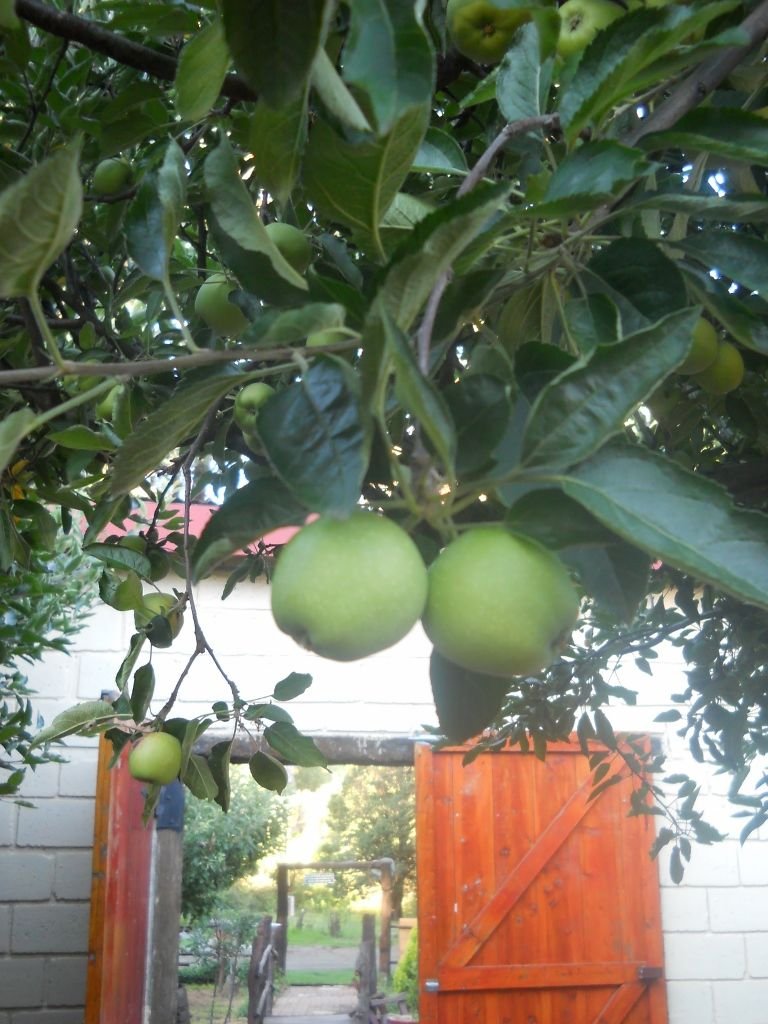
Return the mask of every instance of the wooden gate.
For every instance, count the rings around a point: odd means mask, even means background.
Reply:
[[[416,749],[420,975],[420,1018],[423,1024],[667,1024],[657,867],[648,855],[655,831],[652,817],[629,817],[629,784],[610,787],[592,801],[589,767],[577,747],[563,744],[550,748],[545,762],[513,750],[484,755],[463,767],[461,749],[434,752],[424,744]]]

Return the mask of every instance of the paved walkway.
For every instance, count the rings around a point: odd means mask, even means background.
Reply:
[[[357,1005],[357,992],[352,986],[290,986],[276,998],[271,1019],[277,1024],[350,1024],[350,1015]]]

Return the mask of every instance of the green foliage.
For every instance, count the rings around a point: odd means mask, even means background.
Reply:
[[[680,703],[693,751],[734,773],[737,798],[747,770],[765,754],[765,653],[760,642],[768,612],[767,370],[768,366],[768,127],[760,112],[768,103],[757,0],[675,3],[621,14],[580,54],[558,58],[555,10],[537,10],[493,71],[463,57],[446,41],[444,0],[297,4],[185,3],[95,0],[79,15],[55,0],[58,36],[39,23],[35,8],[5,19],[0,40],[5,104],[0,129],[0,387],[0,548],[2,570],[16,575],[35,553],[58,547],[58,526],[80,511],[101,566],[100,599],[129,613],[150,570],[150,554],[105,552],[102,534],[131,514],[154,548],[169,496],[217,497],[222,506],[197,542],[185,538],[181,516],[161,546],[186,577],[179,608],[194,602],[193,584],[236,553],[244,554],[224,589],[269,573],[273,552],[258,538],[318,510],[342,516],[361,502],[403,524],[429,558],[459,531],[490,521],[539,539],[567,563],[583,594],[581,629],[572,645],[537,679],[510,677],[500,715],[501,737],[545,753],[548,740],[606,730],[603,708],[623,693],[611,681],[617,658],[630,657],[646,668],[669,639],[690,661],[690,688]],[[322,764],[322,755],[295,728],[274,689],[250,703],[227,675],[232,697],[199,721],[173,723],[185,750],[184,780],[193,791],[227,806],[230,747],[221,748],[211,767],[191,752],[192,744],[214,720],[236,731],[268,724],[274,751],[303,765]],[[703,314],[745,359],[744,381],[727,395],[713,395],[682,373],[694,324]],[[217,337],[194,310],[196,290],[213,273],[224,273],[248,326],[236,340]],[[132,677],[147,631],[141,627],[119,673],[115,718],[146,713],[146,676]],[[276,389],[246,438],[233,420],[233,394],[255,379]],[[311,246],[311,264],[302,274],[281,255],[265,226],[275,222],[298,228]],[[93,171],[104,159],[128,158],[134,184],[110,197],[93,194]],[[687,793],[669,830],[683,860],[688,838],[708,838]],[[747,814],[746,830],[768,819],[767,775],[759,769]],[[259,784],[280,791],[286,778],[279,761],[267,752],[251,766]],[[635,779],[637,809],[661,795],[634,771],[643,758],[630,746],[624,767]],[[491,725],[499,703],[495,694],[472,726]],[[142,518],[137,495],[160,502],[157,515]],[[437,711],[448,678],[436,656]],[[335,341],[316,347],[306,339],[330,327]],[[14,468],[23,462],[28,480],[16,494]],[[172,643],[160,615],[153,633]],[[125,62],[125,42],[144,46]]]
[[[395,864],[395,878],[393,888],[393,904],[395,916],[400,916],[404,894],[415,886],[416,858],[415,814],[415,786],[413,769],[406,768],[357,767],[347,769],[340,792],[331,796],[326,822],[328,836],[321,850],[321,856],[326,859],[351,859],[364,861],[391,858]],[[375,881],[370,874],[346,871],[337,873],[335,888],[338,894],[367,891]]]
[[[418,929],[414,926],[409,934],[408,941],[405,952],[393,973],[392,986],[395,992],[406,994],[409,1011],[418,1012],[419,981],[418,968]]]
[[[210,916],[220,905],[221,894],[246,874],[254,870],[259,859],[277,848],[282,837],[285,821],[284,806],[272,795],[251,785],[242,772],[232,772],[231,805],[224,816],[213,803],[188,797],[183,840],[182,911],[187,920],[195,921]],[[247,910],[248,928],[260,916],[256,911]]]

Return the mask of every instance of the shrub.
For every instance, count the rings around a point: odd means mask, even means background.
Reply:
[[[410,933],[405,953],[394,972],[393,979],[393,985],[396,992],[401,992],[406,995],[409,1011],[418,1012],[418,938],[417,929],[415,926]]]

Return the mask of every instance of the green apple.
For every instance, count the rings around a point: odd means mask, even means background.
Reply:
[[[742,382],[745,370],[743,359],[739,350],[735,345],[727,341],[723,341],[719,343],[715,360],[701,372],[692,376],[691,380],[706,392],[716,395],[724,395],[736,389]]]
[[[312,249],[310,241],[299,228],[289,224],[276,222],[266,225],[266,230],[272,241],[286,260],[298,274],[302,274],[306,271],[312,260]]]
[[[677,373],[687,375],[701,372],[713,363],[718,353],[719,339],[715,327],[707,320],[701,317],[694,326],[692,346],[686,358],[677,369]]]
[[[530,10],[513,0],[449,0],[446,11],[448,33],[454,46],[461,54],[481,64],[494,64],[501,60],[509,47],[515,34],[522,24],[530,20],[531,16]]]
[[[557,52],[561,57],[566,58],[585,49],[599,32],[626,13],[623,8],[612,0],[569,0],[557,9],[560,20],[560,31],[557,44]]]
[[[300,530],[278,555],[271,587],[272,612],[277,626],[304,647],[324,657],[340,661],[349,661],[364,657],[391,646],[407,634],[422,614],[427,593],[427,573],[419,551],[407,533],[392,521],[377,514],[357,510],[347,519],[320,518]]]
[[[578,615],[579,603],[576,591],[563,565],[554,555],[532,540],[512,533],[499,525],[471,529],[449,544],[431,565],[429,572],[429,592],[423,620],[425,631],[439,653],[457,665],[485,674],[504,677],[537,673],[554,661],[563,640],[570,635]]]
[[[151,625],[153,619],[158,616],[166,618],[169,624],[172,638],[177,637],[184,623],[183,613],[177,608],[178,600],[174,594],[159,592],[151,592],[144,595],[141,607],[134,612],[134,622],[137,629],[145,629]],[[148,634],[152,643],[151,633]]]
[[[182,761],[182,745],[176,737],[166,732],[152,732],[140,739],[130,752],[128,760],[129,771],[133,778],[146,783],[165,785],[175,780],[178,776]]]
[[[96,166],[93,176],[93,189],[97,194],[110,196],[118,194],[126,190],[132,182],[133,172],[131,164],[123,158],[109,158],[102,161]]]
[[[114,419],[116,404],[119,398],[125,391],[125,384],[117,384],[95,405],[95,413],[97,417],[106,421],[110,422]]]
[[[263,404],[276,393],[274,388],[264,382],[259,381],[247,385],[238,392],[234,402],[233,419],[244,435],[254,435],[256,431],[258,412]]]
[[[201,286],[196,294],[194,306],[195,311],[215,334],[236,338],[250,325],[241,308],[231,301],[229,297],[235,286],[227,280],[225,275],[217,273],[210,276]]]

